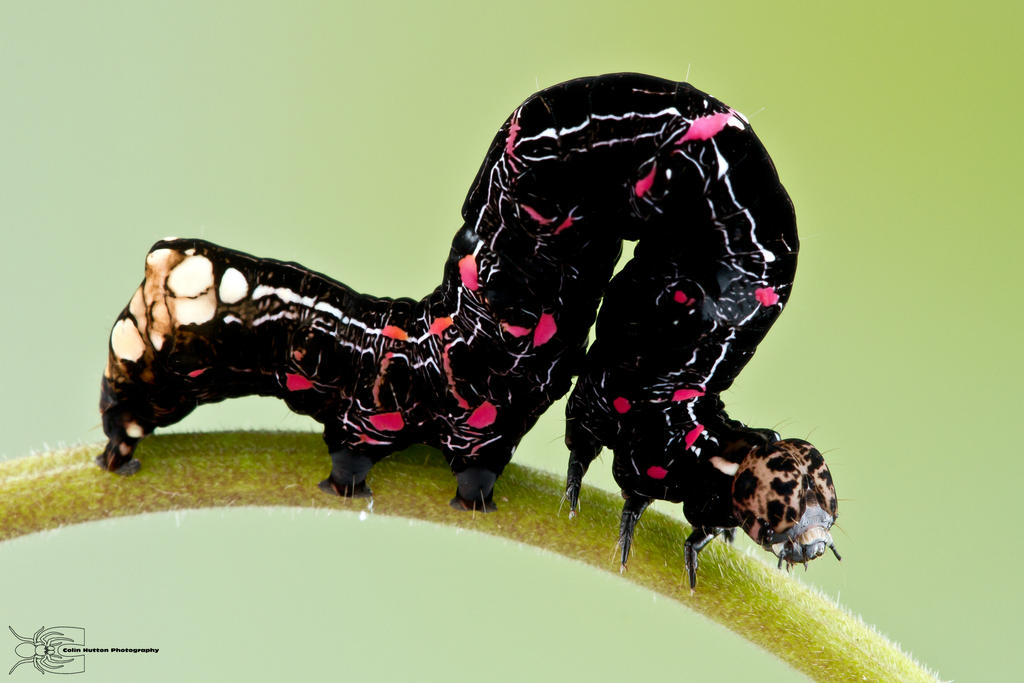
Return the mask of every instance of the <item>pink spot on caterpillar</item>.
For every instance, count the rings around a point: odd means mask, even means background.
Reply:
[[[769,306],[777,304],[780,298],[778,294],[775,291],[774,287],[768,287],[766,288],[759,288],[755,290],[755,297],[763,306]]]
[[[544,217],[544,216],[530,206],[523,204],[518,205],[534,220],[543,225],[547,225],[553,222],[553,219]]]
[[[301,361],[304,357],[306,352],[302,349],[297,349],[292,352],[293,358],[297,361]]]
[[[704,426],[699,423],[685,435],[684,440],[687,449],[691,448],[694,443],[704,430]]]
[[[451,364],[449,352],[452,344],[447,344],[442,351],[442,364],[447,380],[450,392],[456,400],[459,407],[465,409],[469,409],[469,404],[458,392]]]
[[[453,321],[451,317],[439,317],[432,322],[428,330],[430,334],[440,336],[442,332],[452,325]]]
[[[564,230],[572,226],[574,222],[573,216],[569,215],[557,227],[554,232],[555,236]]]
[[[697,140],[702,141],[710,139],[723,130],[732,116],[732,111],[719,113],[694,119],[686,133],[675,143],[678,145],[690,140]]]
[[[476,291],[479,287],[477,266],[475,256],[471,254],[460,259],[458,263],[461,279],[465,287],[471,291]]]
[[[514,148],[521,127],[518,122],[518,114],[512,118],[506,139],[505,146],[505,153],[512,157],[515,157]]]
[[[472,412],[467,421],[468,425],[475,428],[481,428],[486,427],[494,423],[497,414],[496,407],[488,401],[485,401]]]
[[[512,336],[517,338],[525,336],[534,331],[530,328],[511,324],[503,321],[501,324],[502,329]]]
[[[635,193],[638,198],[642,198],[649,191],[653,184],[656,171],[656,164],[653,164],[649,173],[635,184]]]
[[[631,407],[629,400],[621,396],[614,399],[613,404],[614,409],[619,413],[623,414],[629,411]]]
[[[358,438],[360,443],[364,443],[372,445],[382,445],[386,443],[372,438],[364,434],[358,434]]]
[[[377,429],[384,431],[398,431],[404,428],[405,425],[404,420],[400,412],[389,412],[369,416],[370,423]]]
[[[665,478],[669,470],[659,466],[655,465],[648,468],[646,473],[651,478],[660,480]]]
[[[686,293],[680,290],[676,290],[673,295],[674,300],[675,302],[687,305],[691,305],[696,302],[694,298],[690,298]]]
[[[204,368],[191,371],[188,374],[189,377],[194,378],[198,377],[204,373],[208,368]]]
[[[408,335],[402,328],[392,325],[387,325],[380,331],[383,336],[398,340],[408,340]]]
[[[554,336],[557,330],[557,325],[553,316],[548,313],[543,313],[540,318],[534,332],[533,345],[537,347],[546,343]]]
[[[672,397],[672,401],[684,401],[705,395],[705,392],[697,389],[680,389],[675,391]]]
[[[292,373],[286,373],[286,386],[289,391],[296,391],[307,390],[313,387],[313,383],[307,378],[301,375]]]
[[[378,374],[374,381],[372,388],[372,394],[375,406],[380,408],[381,404],[379,394],[386,374],[394,354],[390,352],[387,352],[381,362]]]

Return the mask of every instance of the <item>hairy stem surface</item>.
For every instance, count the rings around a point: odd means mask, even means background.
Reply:
[[[92,461],[102,449],[98,446],[72,448],[0,463],[0,541],[69,524],[149,512],[224,506],[288,506],[366,510],[366,502],[325,495],[316,487],[330,466],[320,436],[308,433],[245,432],[147,437],[137,453],[144,465],[138,474],[125,478],[100,470]],[[684,579],[683,544],[690,529],[666,515],[650,510],[645,516],[625,578],[679,602],[720,623],[817,680],[933,681],[937,679],[893,644],[836,603],[760,561],[716,540],[701,553],[698,590],[691,594]],[[604,571],[619,572],[609,553],[618,528],[621,499],[606,492],[589,488],[581,515],[572,521],[552,511],[564,488],[554,476],[514,464],[506,468],[497,488],[498,513],[484,514],[453,511],[447,504],[456,484],[440,453],[419,446],[382,461],[372,470],[369,483],[377,493],[373,508],[375,514],[414,518],[501,536],[558,553]]]

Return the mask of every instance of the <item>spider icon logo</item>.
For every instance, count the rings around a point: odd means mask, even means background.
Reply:
[[[30,637],[22,637],[9,626],[9,630],[20,642],[15,648],[15,653],[19,659],[8,672],[10,676],[20,665],[30,662],[41,673],[75,674],[84,672],[85,665],[84,644],[84,628],[63,626],[48,628],[42,627]]]

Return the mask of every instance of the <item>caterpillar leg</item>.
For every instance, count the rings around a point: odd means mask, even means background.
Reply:
[[[109,441],[102,453],[96,457],[95,461],[98,466],[106,470],[125,476],[136,473],[141,467],[140,461],[132,456],[135,446],[124,441],[117,444],[113,441]]]
[[[578,420],[568,419],[565,439],[565,443],[570,452],[567,471],[565,497],[570,507],[569,514],[570,520],[577,515],[579,506],[579,497],[582,486],[582,480],[592,462],[599,454],[601,450],[601,445],[588,429],[580,426]]]
[[[705,546],[719,534],[724,534],[726,540],[731,543],[735,535],[735,530],[712,527],[695,527],[684,543],[685,566],[691,590],[695,589],[697,579],[696,574],[698,566],[698,554]]]
[[[442,452],[456,478],[457,486],[455,494],[449,503],[453,509],[488,512],[498,510],[494,500],[494,491],[495,483],[511,459],[519,438],[510,438],[493,431],[488,433],[473,435],[473,441],[467,440],[465,445],[459,443],[454,447],[450,444],[442,444]]]
[[[331,452],[332,468],[330,475],[319,484],[319,488],[328,493],[346,497],[372,497],[372,492],[366,483],[366,478],[375,461],[366,455],[357,455],[345,448]]]
[[[475,466],[456,473],[457,487],[455,495],[450,502],[450,506],[458,510],[472,510],[486,512],[496,511],[497,507],[493,500],[494,485],[498,476],[496,472],[482,467]]]
[[[144,437],[153,431],[154,426],[149,419],[142,419],[136,415],[146,414],[153,407],[132,398],[130,392],[127,396],[119,395],[110,381],[105,376],[101,382],[100,410],[103,429],[108,441],[103,451],[95,460],[98,466],[106,470],[127,476],[136,473],[142,465],[134,456],[137,445]]]
[[[141,462],[133,456],[139,442],[145,433],[140,425],[129,417],[122,415],[121,411],[112,410],[103,414],[103,427],[108,440],[104,450],[95,460],[98,466],[106,470],[127,476],[133,474],[141,468]]]
[[[569,503],[569,518],[573,519],[578,513],[579,496],[582,485],[583,478],[588,468],[588,463],[583,459],[579,458],[575,452],[571,451],[567,469],[565,493],[565,498]]]
[[[621,550],[621,559],[620,572],[625,572],[636,526],[643,513],[652,502],[652,498],[636,494],[628,495],[623,492],[625,500],[621,516],[618,544]]]

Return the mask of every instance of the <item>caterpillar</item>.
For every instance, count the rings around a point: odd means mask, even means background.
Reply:
[[[370,496],[367,474],[381,458],[417,442],[439,447],[456,478],[453,508],[494,510],[494,486],[522,438],[542,413],[580,378],[568,404],[566,441],[571,453],[566,493],[575,514],[583,475],[603,445],[615,450],[613,470],[626,500],[620,537],[625,565],[636,521],[652,498],[680,501],[696,528],[685,549],[691,585],[695,582],[696,554],[715,534],[739,526],[785,561],[804,561],[819,555],[836,512],[834,491],[823,461],[813,447],[728,420],[718,397],[750,356],[788,297],[797,251],[794,211],[766,153],[743,116],[689,85],[638,74],[615,74],[570,80],[529,96],[499,128],[467,196],[439,287],[422,299],[372,297],[298,264],[258,257],[193,238],[157,241],[146,256],[144,279],[113,324],[99,407],[108,443],[96,462],[107,470],[129,475],[139,468],[136,445],[154,430],[177,422],[201,404],[249,394],[280,397],[292,410],[321,421],[332,468],[319,487],[342,496]],[[639,240],[634,258],[611,280],[624,240]],[[607,286],[595,343],[587,351],[587,336]]]

